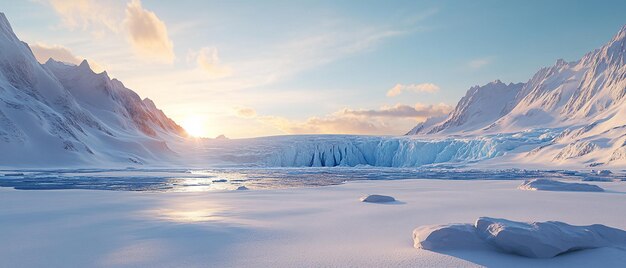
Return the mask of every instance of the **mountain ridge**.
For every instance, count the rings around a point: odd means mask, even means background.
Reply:
[[[176,154],[169,147],[168,143],[174,143],[185,138],[186,132],[154,105],[153,101],[142,99],[133,91],[123,86],[121,82],[115,79],[110,79],[106,72],[95,74],[85,59],[79,65],[65,64],[51,59],[44,64],[38,63],[28,45],[21,41],[13,31],[6,16],[0,12],[0,151],[12,153],[0,155],[0,164],[10,166],[73,166],[110,164],[114,163],[134,165],[172,159]]]
[[[537,129],[553,129],[557,134],[551,142],[533,150],[528,155],[519,157],[518,161],[527,161],[531,158],[541,161],[559,162],[575,160],[590,166],[604,165],[614,162],[626,163],[626,137],[617,130],[626,127],[626,24],[604,46],[587,53],[580,60],[568,62],[559,58],[553,66],[541,68],[526,82],[514,90],[514,97],[490,96],[485,102],[467,102],[480,92],[473,86],[456,106],[447,119],[413,134],[428,138],[432,136],[453,135],[479,136],[489,134],[527,132]],[[504,105],[499,115],[477,123],[471,123],[472,119],[478,117],[472,111],[485,109],[485,103],[498,108]],[[493,86],[493,82],[478,88],[486,88]],[[539,151],[544,157],[536,158]]]

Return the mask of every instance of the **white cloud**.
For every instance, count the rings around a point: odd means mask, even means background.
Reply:
[[[332,116],[318,117],[311,117],[303,121],[289,120],[283,117],[271,116],[264,116],[259,118],[260,121],[264,123],[269,124],[283,132],[289,134],[326,134],[330,133],[335,134],[380,134],[384,128],[372,122],[359,118],[336,116],[330,115]]]
[[[386,117],[409,118],[415,118],[424,119],[435,116],[441,116],[447,114],[452,110],[452,106],[443,103],[435,105],[425,105],[419,103],[413,106],[401,104],[397,104],[394,106],[385,106],[378,109],[372,109],[368,110],[362,109],[355,110],[351,109],[344,109],[341,113],[348,115],[353,115],[367,117]]]
[[[297,34],[287,40],[278,42],[275,46],[269,48],[257,58],[245,60],[237,66],[237,73],[247,79],[254,79],[260,85],[271,83],[310,69],[322,66],[348,56],[372,50],[385,41],[409,33],[407,31],[385,28],[373,28],[369,27],[361,28],[355,27],[348,28],[335,24],[308,31],[304,35]]]
[[[146,58],[168,63],[172,63],[175,57],[173,50],[173,44],[168,35],[167,28],[164,22],[157,17],[155,13],[143,8],[140,0],[133,0],[126,6],[126,17],[124,22],[129,38],[130,42],[138,54]]]
[[[235,109],[236,111],[237,116],[244,118],[253,118],[257,116],[257,112],[253,108],[245,107],[239,107]]]
[[[286,134],[369,134],[373,135],[390,134],[403,134],[415,125],[417,122],[426,120],[428,117],[445,115],[451,111],[452,107],[446,104],[426,105],[417,103],[413,106],[399,104],[389,107],[385,106],[378,109],[367,110],[361,109],[356,110],[347,108],[328,115],[310,117],[304,120],[291,120],[287,118],[279,116],[258,115],[254,109],[248,108],[240,108],[236,110],[239,117],[252,119],[271,126]]]
[[[212,79],[219,78],[227,77],[232,75],[232,69],[228,66],[222,65],[219,57],[217,48],[211,47],[205,47],[196,52],[192,52],[188,55],[188,59],[193,59],[199,68],[208,74],[208,77]]]
[[[124,5],[126,0],[97,1],[93,0],[48,0],[49,4],[62,20],[63,25],[71,29],[80,29],[91,32],[96,39],[104,39],[108,33],[113,33],[121,37],[125,35],[135,54],[153,62],[172,63],[175,58],[172,41],[169,37],[166,24],[153,12],[143,8],[140,0],[132,0]]]
[[[79,64],[82,60],[82,58],[76,56],[68,49],[62,46],[58,45],[48,45],[41,43],[37,43],[29,45],[37,61],[41,63],[45,63],[48,59],[52,58],[55,60],[73,64]]]
[[[404,91],[419,92],[423,92],[432,93],[437,92],[440,88],[440,87],[432,83],[423,83],[421,84],[397,84],[387,92],[387,96],[391,97],[396,96],[400,94]]]
[[[38,43],[30,45],[31,50],[39,63],[44,63],[51,58],[57,61],[73,64],[77,65],[81,63],[84,58],[77,56],[71,52],[68,48],[58,45],[49,45],[41,43]],[[101,72],[105,69],[99,64],[92,60],[89,60],[90,67],[96,72]]]
[[[414,24],[421,21],[425,20],[439,13],[440,9],[436,7],[433,7],[422,10],[422,11],[411,16],[406,19],[407,24]]]
[[[70,29],[75,29],[79,28],[85,30],[90,30],[97,36],[101,36],[103,32],[107,30],[116,32],[118,29],[118,25],[112,3],[110,2],[99,2],[92,0],[49,0],[49,3],[55,11],[61,18],[63,24]]]
[[[489,58],[478,58],[480,59],[475,59],[468,62],[467,65],[470,69],[479,69],[491,63],[493,61]]]

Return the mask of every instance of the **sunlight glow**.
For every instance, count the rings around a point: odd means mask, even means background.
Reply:
[[[186,130],[189,135],[196,137],[207,137],[208,133],[207,134],[206,124],[206,120],[200,117],[195,116],[191,116],[183,120],[181,126]]]
[[[185,208],[167,209],[156,210],[156,215],[160,218],[168,221],[184,223],[204,222],[213,221],[217,221],[225,219],[217,214],[222,211],[218,209],[204,208],[200,208],[196,209],[184,207]]]

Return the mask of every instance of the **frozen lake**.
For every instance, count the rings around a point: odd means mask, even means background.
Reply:
[[[537,178],[546,178],[566,180],[605,181],[626,180],[626,176],[622,173],[600,174],[592,171],[538,170],[519,170],[515,169],[501,170],[420,169],[410,168],[391,168],[360,166],[358,167],[254,168],[229,168],[207,169],[92,169],[60,170],[0,170],[0,187],[9,187],[24,190],[77,189],[128,191],[185,192],[212,191],[223,191],[234,190],[241,186],[251,189],[274,189],[336,185],[349,181],[372,180],[431,179],[452,180],[519,180]]]
[[[496,178],[499,173],[451,172],[432,173],[439,178],[446,173],[449,180],[427,179],[395,180],[406,175],[426,177],[428,173],[408,170],[404,175],[395,169],[369,170],[362,171],[347,169],[295,169],[222,171],[204,176],[203,180],[243,178],[243,183],[252,187],[252,191],[224,191],[202,192],[207,189],[194,183],[169,182],[187,176],[191,182],[200,176],[182,171],[123,171],[41,172],[38,176],[58,179],[46,179],[38,183],[9,176],[0,177],[4,186],[12,184],[19,189],[94,188],[124,190],[158,189],[163,192],[138,191],[64,190],[30,191],[0,187],[0,217],[2,224],[0,235],[0,257],[2,267],[578,267],[622,267],[626,260],[626,247],[608,247],[578,251],[547,259],[534,259],[490,250],[438,252],[413,248],[412,230],[421,226],[455,223],[471,223],[479,217],[495,217],[527,222],[556,220],[576,225],[602,224],[626,230],[626,182],[585,182],[602,187],[606,192],[529,191],[518,189],[522,181],[509,179],[522,176],[513,172],[500,172],[502,180],[484,180],[479,178]],[[358,177],[373,178],[322,187],[253,190],[255,186],[315,183],[331,183]],[[358,199],[367,193],[393,196],[399,202],[391,204],[364,203]],[[544,175],[569,177],[563,174],[553,173]],[[231,182],[214,184],[229,186]],[[170,192],[192,190],[197,192]]]

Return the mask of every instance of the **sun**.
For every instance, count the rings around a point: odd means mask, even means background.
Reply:
[[[200,117],[194,116],[190,116],[192,117],[188,117],[182,121],[182,126],[186,131],[189,135],[196,137],[204,137],[207,135],[205,125],[206,120]]]

